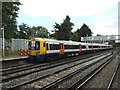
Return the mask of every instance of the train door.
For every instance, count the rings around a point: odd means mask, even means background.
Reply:
[[[64,44],[60,44],[60,54],[63,54],[64,52]]]
[[[81,45],[81,44],[79,44],[79,52],[81,52],[81,48],[82,50]]]
[[[41,41],[40,44],[40,54],[46,54],[46,52],[45,41]]]
[[[91,49],[93,52],[93,45],[91,45]]]

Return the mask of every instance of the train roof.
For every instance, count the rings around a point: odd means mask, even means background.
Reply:
[[[78,45],[79,44],[84,45],[88,44],[86,45],[94,45],[107,46],[113,46],[111,45],[104,44],[92,43],[87,43],[81,42],[71,41],[59,40],[52,39],[44,38],[34,38],[32,39],[43,40],[41,41],[45,40],[43,41],[48,42],[58,43],[62,43],[69,44],[70,43]]]

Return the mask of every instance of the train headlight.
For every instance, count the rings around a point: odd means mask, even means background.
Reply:
[[[38,54],[40,54],[40,52],[35,53]]]

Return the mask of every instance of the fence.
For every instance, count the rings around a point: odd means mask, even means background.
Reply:
[[[10,51],[16,51],[21,49],[26,50],[24,49],[28,49],[28,41],[30,40],[26,39],[15,39],[11,38],[13,39],[5,39],[4,42],[4,49]],[[2,41],[2,38],[0,38],[0,41]],[[3,46],[2,42],[0,45]],[[2,48],[3,48],[3,47],[2,46]]]

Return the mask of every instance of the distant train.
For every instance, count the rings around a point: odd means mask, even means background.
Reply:
[[[28,49],[29,57],[29,61],[35,61],[39,62],[49,59],[47,58],[52,58],[56,57],[58,58],[60,57],[71,56],[83,54],[94,52],[99,51],[111,49],[114,47],[112,45],[100,44],[90,43],[86,43],[71,41],[56,40],[52,39],[38,38],[34,38],[30,40],[29,39]]]

